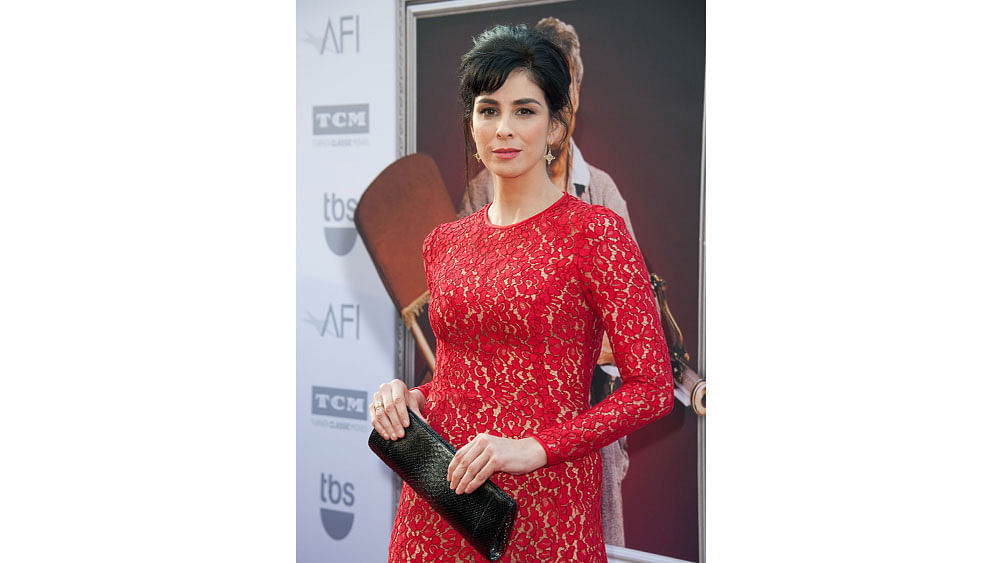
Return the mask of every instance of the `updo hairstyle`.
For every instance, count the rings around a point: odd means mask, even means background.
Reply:
[[[523,25],[497,25],[474,38],[474,47],[462,57],[459,69],[459,92],[464,109],[462,122],[465,140],[466,190],[469,185],[469,169],[475,146],[471,131],[474,103],[476,96],[492,93],[501,88],[511,73],[516,70],[523,69],[544,94],[551,116],[562,128],[563,136],[557,146],[564,146],[568,132],[568,125],[573,111],[570,101],[571,74],[567,58],[563,51],[544,35]],[[569,166],[566,170],[568,178]]]

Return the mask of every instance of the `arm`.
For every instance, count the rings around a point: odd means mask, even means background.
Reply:
[[[420,406],[420,410],[416,412],[425,417],[423,410],[427,398],[430,394],[430,389],[433,382],[429,382],[427,383],[410,389],[410,393],[413,398]],[[416,396],[415,392],[420,394]]]
[[[595,208],[598,212],[586,227],[574,252],[579,259],[580,275],[587,289],[589,302],[599,313],[612,345],[617,365],[622,375],[622,387],[596,406],[564,422],[547,427],[533,436],[547,450],[547,466],[577,458],[594,451],[668,413],[673,405],[672,379],[667,348],[647,273],[638,247],[628,233],[624,220],[616,214]]]
[[[435,241],[437,232],[440,226],[433,229],[425,238],[422,244],[422,255],[426,284],[430,292],[432,285],[432,267],[435,257]],[[422,410],[426,400],[430,395],[431,386],[433,381],[417,386],[410,390],[411,395],[415,390],[420,394],[415,397]],[[424,415],[423,411],[418,414]]]
[[[408,390],[401,380],[395,379],[380,386],[373,396],[373,400],[369,407],[369,417],[376,430],[387,440],[395,440],[404,435],[404,428],[409,427],[409,417],[406,409],[410,408],[420,418],[424,417],[423,409],[430,394],[431,382]],[[432,265],[434,258],[434,243],[438,226],[425,237],[422,246],[422,257],[428,288],[432,285]]]

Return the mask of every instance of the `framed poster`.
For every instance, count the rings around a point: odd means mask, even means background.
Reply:
[[[663,277],[671,311],[683,332],[692,367],[704,375],[702,267],[703,259],[703,123],[705,44],[705,5],[703,1],[660,2],[647,0],[576,0],[555,2],[493,1],[400,2],[398,16],[400,106],[398,110],[400,156],[418,151],[434,158],[457,210],[462,210],[467,177],[473,177],[482,170],[466,167],[457,73],[460,57],[471,48],[473,36],[496,24],[523,24],[532,27],[549,17],[571,27],[579,43],[579,103],[572,139],[589,168],[609,177],[625,202],[629,221],[649,271]],[[703,560],[704,418],[677,401],[671,413],[627,437],[627,471],[621,485],[624,550],[609,545],[608,555],[619,560]],[[418,383],[425,372],[418,353],[410,384]],[[650,558],[635,559],[640,551]]]

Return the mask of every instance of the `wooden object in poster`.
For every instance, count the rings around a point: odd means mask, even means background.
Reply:
[[[665,295],[666,285],[662,277],[654,273],[650,277],[658,305],[670,356],[674,385],[675,396],[686,406],[691,406],[697,415],[705,416],[706,410],[706,381],[701,377],[688,365],[690,358],[684,346],[683,335],[680,328],[669,309]]]
[[[417,153],[398,159],[383,170],[367,188],[358,202],[354,220],[357,230],[394,305],[413,335],[429,366],[434,369],[434,354],[415,318],[429,300],[422,258],[422,244],[425,238],[437,225],[456,219],[456,211],[435,162],[427,155]]]

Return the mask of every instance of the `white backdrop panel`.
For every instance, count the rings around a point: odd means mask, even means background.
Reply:
[[[297,507],[297,560],[301,562],[357,561],[385,561],[393,508],[391,472],[367,449],[367,405],[377,384],[393,378],[395,312],[352,223],[354,209],[367,184],[395,158],[395,5],[391,0],[367,1],[297,1],[297,82],[296,105],[297,139],[297,294],[296,317]]]

